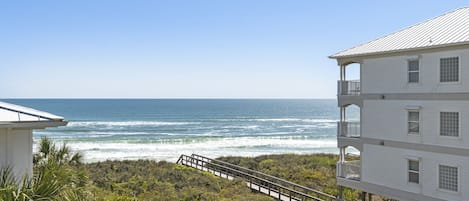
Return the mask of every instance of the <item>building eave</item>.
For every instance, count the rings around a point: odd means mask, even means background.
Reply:
[[[466,42],[456,43],[440,45],[436,46],[415,48],[409,49],[404,49],[391,51],[375,52],[364,54],[356,54],[352,55],[336,56],[332,55],[328,58],[335,59],[338,61],[338,65],[346,65],[352,63],[360,63],[364,59],[376,58],[394,56],[405,55],[418,54],[434,52],[441,51],[446,51],[462,49],[469,48],[469,41]]]
[[[11,122],[0,122],[0,128],[22,129],[44,129],[50,127],[55,127],[64,126],[68,124],[68,121],[58,120],[56,121],[31,121]]]
[[[357,54],[343,55],[335,56],[336,54],[328,56],[330,57],[328,58],[335,59],[343,59],[361,57],[368,57],[372,56],[383,55],[401,53],[405,53],[417,51],[428,50],[438,49],[441,48],[456,47],[465,45],[469,45],[469,41],[465,41],[463,42],[437,45],[420,47],[414,48],[403,49],[387,51],[369,52],[370,53]]]

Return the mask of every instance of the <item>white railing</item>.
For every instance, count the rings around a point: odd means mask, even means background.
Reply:
[[[337,135],[341,137],[359,137],[361,136],[360,127],[360,122],[345,122],[347,121],[339,122],[341,121],[337,122]]]
[[[361,167],[361,163],[360,160],[355,160],[357,161],[352,161],[338,162],[337,165],[337,176],[340,177],[353,180],[360,180]]]
[[[361,88],[360,85],[360,80],[356,80],[340,81],[339,79],[338,84],[338,95],[360,95]]]

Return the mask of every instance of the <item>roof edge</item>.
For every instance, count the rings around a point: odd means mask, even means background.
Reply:
[[[425,50],[437,49],[440,48],[453,47],[465,45],[469,45],[469,41],[463,41],[465,42],[455,43],[444,44],[440,45],[428,46],[413,48],[402,49],[396,50],[386,51],[372,52],[360,54],[355,54],[340,56],[333,56],[337,54],[328,56],[328,58],[333,59],[342,59],[359,57],[363,57],[379,55],[386,54],[401,53],[414,51]]]
[[[65,126],[68,124],[68,121],[57,120],[53,120],[51,121],[36,121],[16,122],[4,122],[0,123],[0,128],[4,128],[23,129],[42,129],[50,127],[54,127]]]
[[[449,11],[445,13],[428,19],[423,21],[406,27],[390,33],[386,34],[374,39],[361,43],[346,49],[335,53],[329,56],[328,57],[332,59],[343,58],[348,58],[353,57],[370,54],[380,54],[384,52],[393,52],[391,51],[373,52],[361,54],[350,55],[338,56],[333,56],[347,51],[355,48],[361,46],[365,45],[378,40],[392,35],[397,33],[425,23],[430,21],[447,15],[463,9],[468,9],[469,7],[469,6],[465,6]],[[415,48],[411,48],[407,49],[401,49],[404,50],[408,50],[413,49]],[[432,48],[435,47],[435,48],[438,46],[432,46]],[[400,50],[392,50],[395,51],[402,51]],[[445,45],[449,45],[451,44],[447,44]]]

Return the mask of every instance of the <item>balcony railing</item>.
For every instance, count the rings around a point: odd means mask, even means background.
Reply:
[[[338,162],[337,165],[337,176],[340,177],[353,180],[360,180],[361,166],[360,160],[356,160],[358,161],[354,161]]]
[[[337,135],[341,137],[359,137],[361,136],[360,127],[360,122],[348,122],[344,121],[342,122],[337,122]]]
[[[360,80],[357,80],[341,81],[339,79],[338,84],[338,95],[360,95],[361,88],[360,87]]]

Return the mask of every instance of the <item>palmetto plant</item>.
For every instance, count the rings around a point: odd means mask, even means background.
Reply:
[[[92,199],[91,195],[86,190],[88,183],[88,178],[86,172],[82,166],[82,155],[78,153],[74,153],[65,144],[57,148],[55,144],[49,139],[44,137],[40,140],[38,152],[33,155],[34,172],[33,177],[24,176],[20,183],[12,172],[12,167],[0,168],[0,201],[19,201],[42,200],[88,200]]]

